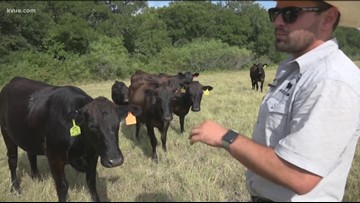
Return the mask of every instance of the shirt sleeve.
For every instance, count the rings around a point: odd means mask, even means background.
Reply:
[[[288,162],[293,164],[303,169],[323,177],[330,173],[339,163],[344,152],[352,137],[357,135],[357,130],[359,123],[360,101],[359,96],[348,86],[342,82],[331,80],[324,80],[312,88],[302,91],[296,96],[290,120],[290,134],[279,141],[279,144],[275,146],[275,151],[277,155]]]

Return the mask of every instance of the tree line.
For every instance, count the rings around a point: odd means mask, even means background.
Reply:
[[[171,1],[168,7],[154,8],[149,7],[147,1],[1,1],[0,6],[0,30],[1,34],[0,49],[0,85],[7,83],[13,76],[22,76],[55,84],[79,82],[109,80],[129,77],[137,69],[152,72],[176,73],[180,71],[236,70],[249,69],[253,62],[262,62],[270,64],[279,62],[287,56],[274,50],[273,28],[266,10],[254,1],[221,1],[214,3],[207,1]],[[355,29],[338,27],[335,33],[341,48],[354,60],[360,60],[360,32]],[[37,12],[25,13],[12,13],[8,9],[30,9]]]

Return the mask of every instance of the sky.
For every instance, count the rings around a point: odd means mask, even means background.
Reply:
[[[166,6],[168,5],[170,1],[148,1],[149,8],[150,7],[161,7]],[[268,1],[255,1],[264,7],[266,9],[273,7],[275,7],[276,3],[276,1],[266,0]]]

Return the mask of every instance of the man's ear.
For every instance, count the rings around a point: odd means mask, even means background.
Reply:
[[[339,12],[336,7],[332,7],[325,11],[323,13],[324,16],[322,21],[321,28],[323,30],[330,30],[331,32],[333,31],[333,27],[337,20],[339,13]]]

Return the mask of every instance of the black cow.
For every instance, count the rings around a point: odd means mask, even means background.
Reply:
[[[136,126],[136,138],[138,139],[140,128],[140,123],[146,124],[148,137],[149,136],[152,148],[152,160],[158,163],[158,160],[156,152],[157,140],[155,136],[154,128],[157,128],[161,133],[162,147],[164,151],[167,151],[166,145],[167,133],[170,122],[173,118],[172,113],[172,108],[173,104],[177,99],[180,95],[180,89],[171,85],[170,83],[161,83],[161,85],[155,76],[155,80],[151,79],[153,75],[142,72],[136,72],[132,77],[131,81],[132,81],[129,87],[129,103],[139,105],[142,109],[142,114],[136,117],[137,121]]]
[[[18,146],[27,152],[31,168],[32,177],[40,177],[37,165],[37,155],[46,155],[55,184],[59,201],[65,201],[68,196],[68,185],[64,169],[65,165],[69,164],[77,170],[86,173],[86,181],[93,201],[100,201],[96,188],[96,170],[98,157],[100,156],[102,165],[108,168],[121,165],[124,159],[119,147],[118,133],[120,120],[130,111],[135,115],[139,115],[140,111],[139,107],[133,106],[118,106],[104,97],[92,98],[79,88],[71,86],[52,86],[42,82],[16,77],[9,82],[0,92],[0,122],[1,130],[7,149],[7,153],[12,183],[11,188],[20,192],[20,185],[16,175],[18,152]],[[71,128],[76,125],[80,127],[81,135],[69,133]]]
[[[254,90],[258,91],[259,87],[258,83],[260,82],[260,88],[262,93],[263,91],[263,85],[265,78],[265,73],[264,69],[267,65],[268,64],[264,64],[258,63],[260,64],[253,64],[253,65],[250,69],[250,76],[252,85],[252,89],[256,89]]]
[[[129,101],[128,97],[128,93],[129,89],[124,82],[115,81],[115,82],[112,87],[111,91],[111,95],[112,99],[113,100],[115,104],[120,105],[127,105]]]
[[[193,112],[199,112],[200,110],[200,106],[202,98],[203,92],[203,91],[207,90],[210,91],[214,88],[211,86],[203,86],[200,82],[196,81],[192,81],[187,88],[185,88],[186,92],[185,93],[181,93],[181,97],[175,102],[173,112],[179,117],[181,132],[182,134],[184,131],[184,124],[185,116],[189,113],[190,107]]]

